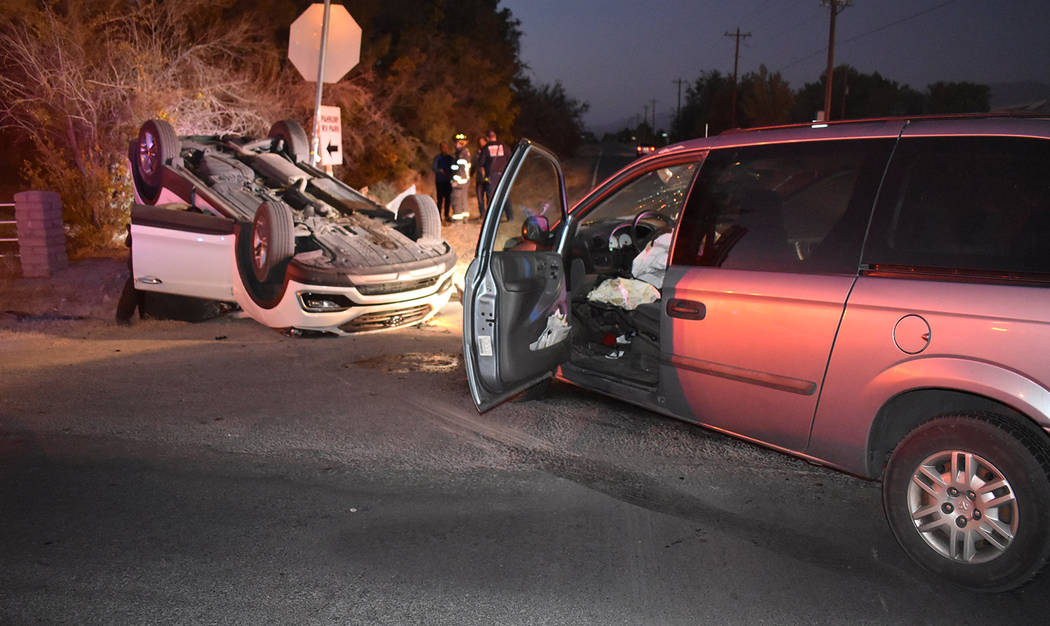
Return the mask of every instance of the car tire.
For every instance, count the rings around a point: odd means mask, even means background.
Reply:
[[[267,200],[259,206],[255,213],[252,228],[251,255],[253,274],[260,283],[269,283],[283,278],[283,269],[294,253],[294,224],[291,210],[282,204]]]
[[[397,220],[407,219],[410,215],[415,224],[415,240],[420,241],[441,241],[441,217],[436,203],[430,196],[423,194],[413,194],[404,198],[398,207]]]
[[[310,146],[308,138],[302,126],[294,120],[284,120],[274,123],[268,134],[268,138],[281,140],[283,144],[282,151],[294,162],[309,162]]]
[[[140,128],[134,164],[134,172],[137,180],[140,184],[140,197],[149,202],[155,202],[161,188],[163,177],[163,167],[171,162],[180,152],[180,141],[173,128],[166,120],[152,119],[144,123]]]
[[[135,311],[140,305],[141,299],[141,293],[134,286],[134,280],[133,276],[129,276],[126,280],[121,292],[117,305],[115,316],[115,321],[120,325],[129,325]]]
[[[891,456],[883,482],[883,506],[891,529],[906,553],[940,579],[980,591],[1001,591],[1014,588],[1032,579],[1046,562],[1050,553],[1050,453],[1038,433],[994,414],[977,413],[941,416],[918,426],[901,441]]]

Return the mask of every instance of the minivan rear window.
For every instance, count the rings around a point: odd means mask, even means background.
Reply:
[[[986,276],[991,275],[1050,274],[1050,140],[1023,138],[983,137],[902,138],[893,156],[877,206],[863,260],[868,267],[905,269],[920,273]]]

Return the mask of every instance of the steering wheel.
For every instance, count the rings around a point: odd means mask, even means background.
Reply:
[[[632,245],[639,251],[643,250],[652,240],[665,233],[671,231],[672,222],[670,218],[655,210],[643,210],[636,215],[631,224]],[[640,223],[647,219],[656,219],[664,222],[665,226],[658,228],[653,228],[647,235],[641,236],[638,229]]]

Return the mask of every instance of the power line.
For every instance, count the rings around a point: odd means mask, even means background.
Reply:
[[[680,78],[675,79],[670,82],[677,86],[677,103],[675,119],[676,118],[680,117],[681,107],[681,88],[684,81]]]
[[[843,44],[850,43],[867,36],[929,13],[944,7],[957,1],[958,0],[946,0],[946,1],[913,14],[867,31],[842,41]],[[826,52],[828,49],[826,46],[780,67],[777,71],[781,72],[813,57]]]
[[[742,18],[738,21],[749,21],[762,13],[773,7],[771,7],[773,0],[766,0],[762,4],[758,5],[758,7],[747,14]]]
[[[756,11],[746,18],[736,21],[741,22],[746,22],[750,25],[752,30],[758,29],[773,18],[779,18],[778,23],[782,24],[787,17],[800,13],[795,11],[795,7],[803,2],[803,0],[795,0],[792,2],[787,2],[783,0],[778,0],[776,4],[772,4],[767,3],[761,7],[761,11]],[[778,8],[777,12],[770,12],[769,8]],[[814,0],[804,0],[810,2]]]
[[[946,1],[907,17],[889,23],[874,29],[842,41],[843,44],[852,42],[871,34],[873,34],[914,18],[919,17],[953,3],[958,0],[946,0]]]

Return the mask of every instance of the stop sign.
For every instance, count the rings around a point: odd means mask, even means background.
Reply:
[[[362,30],[343,5],[333,4],[330,8],[328,40],[323,78],[324,83],[335,83],[359,62]],[[316,2],[306,9],[291,25],[288,57],[306,81],[317,81],[323,22],[324,5]]]

